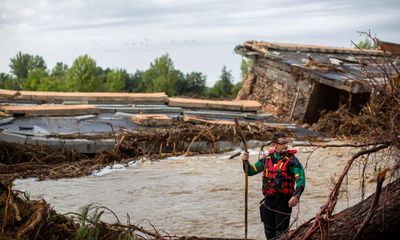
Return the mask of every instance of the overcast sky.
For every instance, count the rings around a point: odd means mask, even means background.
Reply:
[[[218,77],[224,64],[233,73],[235,82],[239,80],[241,56],[234,53],[234,47],[246,40],[266,40],[264,41],[352,47],[351,40],[357,42],[362,39],[356,31],[370,31],[383,40],[400,43],[400,0],[363,1],[285,0],[247,0],[221,0],[217,1],[203,0],[67,0],[0,0],[0,72],[9,72],[10,58],[16,55],[18,51],[43,56],[49,68],[53,68],[56,62],[62,61],[70,66],[76,57],[87,54],[96,60],[99,67],[124,68],[133,74],[137,69],[146,70],[152,61],[163,54],[168,53],[173,60],[176,68],[184,72],[201,71],[208,76],[207,84],[212,85]]]

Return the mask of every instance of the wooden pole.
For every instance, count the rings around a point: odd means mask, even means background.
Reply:
[[[248,230],[248,175],[249,163],[248,161],[244,161],[245,167],[245,235],[244,239],[247,240]],[[245,152],[248,153],[248,149],[246,141],[240,127],[240,125],[237,119],[236,118],[234,119],[237,131],[237,132],[243,143]]]

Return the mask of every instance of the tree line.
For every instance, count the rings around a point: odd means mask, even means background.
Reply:
[[[76,58],[73,62],[71,67],[59,61],[52,69],[48,69],[43,57],[20,52],[10,59],[10,73],[0,73],[0,88],[14,90],[51,91],[76,92],[165,92],[170,96],[185,96],[211,98],[235,98],[242,85],[243,79],[234,85],[233,81],[233,77],[230,70],[223,66],[219,78],[212,87],[207,87],[206,82],[207,78],[203,73],[194,71],[189,73],[185,73],[175,68],[173,61],[166,53],[152,62],[147,70],[137,70],[133,74],[122,68],[104,69],[96,65],[96,61],[88,55],[83,55]],[[242,60],[241,69],[241,74],[242,78],[246,75],[249,70],[250,64],[249,60]]]

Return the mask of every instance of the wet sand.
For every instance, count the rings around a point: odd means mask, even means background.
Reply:
[[[159,161],[147,161],[123,170],[116,170],[100,176],[92,176],[70,179],[64,179],[45,181],[20,180],[15,181],[15,189],[28,191],[33,198],[42,197],[54,207],[59,213],[76,212],[81,207],[90,203],[98,203],[111,209],[115,212],[122,223],[126,223],[128,212],[131,223],[137,223],[146,218],[159,230],[163,230],[170,234],[222,237],[244,237],[244,176],[240,157],[229,160],[228,156],[232,153],[225,154],[164,159]],[[312,147],[301,147],[297,156],[305,167],[307,162],[306,174],[307,186],[301,198],[300,206],[294,208],[292,219],[298,218],[294,227],[314,216],[322,205],[326,203],[327,197],[333,185],[332,181],[340,175],[352,150],[348,148],[327,148],[314,151]],[[263,198],[260,190],[261,184],[261,174],[249,178],[249,238],[256,238],[263,239],[263,228],[259,216],[259,201]],[[337,206],[337,211],[353,205],[361,199],[359,188],[361,167],[357,163],[352,169],[344,188],[348,190],[342,196]],[[375,185],[373,181],[367,181],[367,192],[366,197],[374,191]],[[251,162],[256,161],[258,153],[257,149],[251,151]],[[116,222],[115,218],[110,215],[104,215],[103,220],[110,222]],[[374,179],[374,175],[370,172],[368,180]],[[149,227],[145,220],[141,225]]]

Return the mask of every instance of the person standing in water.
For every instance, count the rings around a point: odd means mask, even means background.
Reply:
[[[289,141],[285,133],[275,133],[273,136],[273,148],[269,150],[268,155],[261,158],[254,164],[249,164],[248,175],[252,176],[262,172],[263,173],[262,186],[262,192],[265,198],[261,201],[260,210],[261,219],[264,224],[264,228],[267,239],[271,239],[278,236],[287,231],[289,227],[292,208],[298,204],[305,187],[305,176],[304,169],[302,165],[295,155],[298,151],[294,149],[288,149]],[[243,167],[245,170],[245,161],[249,162],[249,156],[247,152],[242,155]]]

